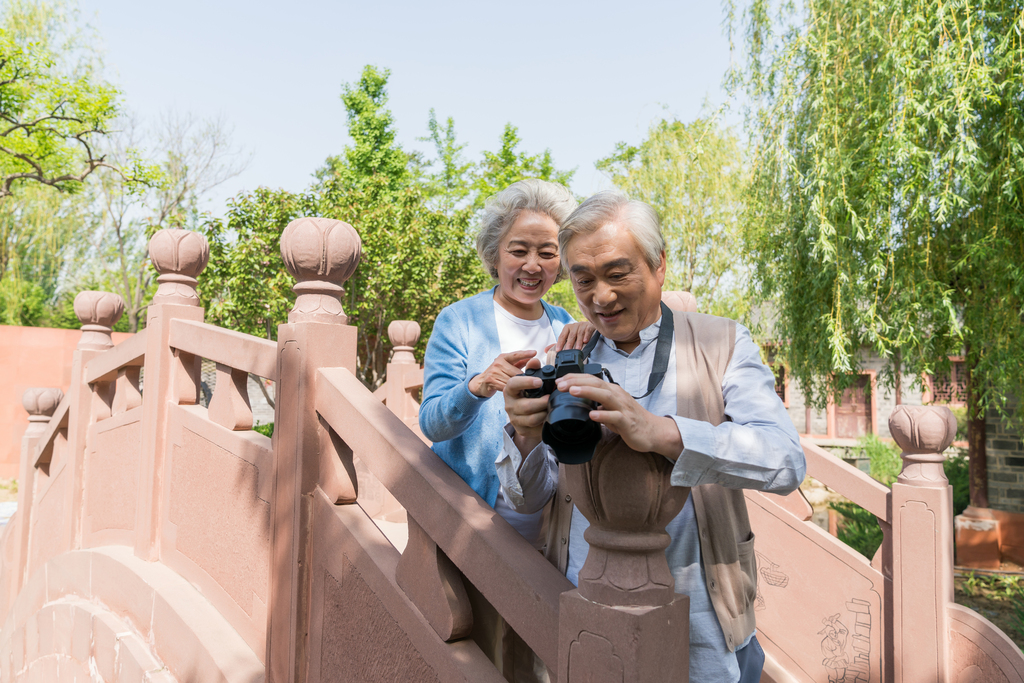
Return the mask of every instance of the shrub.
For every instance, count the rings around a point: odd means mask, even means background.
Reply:
[[[871,513],[852,502],[833,502],[830,507],[842,516],[838,531],[838,538],[849,546],[869,559],[873,558],[883,539],[883,534],[876,517]]]

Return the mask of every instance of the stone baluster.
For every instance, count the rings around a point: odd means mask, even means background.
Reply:
[[[674,592],[674,581],[664,553],[671,540],[664,527],[681,511],[690,490],[670,486],[671,463],[658,454],[634,452],[606,430],[591,462],[561,467],[571,500],[591,524],[585,535],[591,549],[579,574],[578,590],[563,593],[560,600],[558,680],[562,683],[589,683],[688,680],[689,598]]]
[[[124,313],[124,301],[119,295],[101,291],[82,291],[74,298],[74,312],[81,323],[82,335],[76,349],[100,352],[114,347],[111,335],[113,325],[117,323]],[[111,417],[112,412],[112,404],[115,392],[114,382],[96,382],[92,388],[91,420],[98,421]]]
[[[310,502],[319,485],[336,502],[355,502],[356,485],[351,451],[321,423],[315,409],[316,372],[323,367],[345,367],[355,374],[357,366],[357,329],[348,325],[341,298],[344,293],[343,285],[352,275],[359,262],[362,244],[356,231],[344,221],[308,217],[292,221],[281,234],[281,254],[290,274],[298,281],[292,289],[298,296],[285,324],[278,327],[278,380],[275,407],[274,461],[275,491],[272,507],[273,560],[271,569],[270,612],[267,661],[268,679],[281,683],[305,680],[308,646],[306,628],[309,616],[308,538]]]
[[[222,364],[216,363],[216,380],[214,392],[209,404],[208,416],[211,421],[233,431],[242,431],[252,429],[253,423],[253,417],[248,392],[248,373]]]
[[[932,406],[910,406],[900,405],[889,418],[890,433],[902,450],[903,469],[892,489],[893,666],[894,682],[903,683],[914,681],[950,681],[947,604],[953,602],[953,523],[952,492],[943,470],[944,452],[950,445],[956,432],[956,419],[948,408]]]
[[[86,363],[113,347],[111,330],[124,313],[124,300],[116,294],[99,291],[82,291],[75,297],[73,308],[81,324],[82,335],[73,354],[71,379],[68,393],[69,407],[65,456],[61,461],[50,461],[49,472],[51,477],[63,476],[66,482],[63,488],[65,492],[66,525],[62,530],[60,549],[68,550],[81,547],[81,524],[84,486],[84,465],[89,425],[111,417],[115,390],[115,382],[100,382],[90,385],[85,382],[84,374]]]
[[[160,229],[149,241],[149,257],[157,274],[158,288],[147,310],[145,371],[145,392],[142,398],[142,422],[143,428],[139,502],[137,506],[135,551],[137,556],[152,561],[160,557],[160,516],[170,443],[168,439],[169,406],[173,404],[198,404],[201,358],[172,350],[169,344],[171,320],[179,319],[202,322],[204,317],[196,288],[197,278],[208,262],[209,248],[206,238],[199,233],[177,229]]]
[[[465,637],[471,632],[473,623],[472,610],[460,572],[444,553],[412,517],[408,517],[408,540],[395,572],[396,581],[443,640],[450,641]],[[408,379],[422,373],[413,353],[421,333],[420,325],[414,321],[392,321],[388,328],[388,335],[393,345],[393,356],[387,366],[386,403],[389,409],[419,434],[418,419],[419,405],[407,387]],[[372,514],[377,518],[395,518],[403,512],[400,503],[367,471],[364,486],[370,485],[380,490],[369,495],[381,504]]]
[[[19,469],[17,507],[17,514],[10,522],[13,526],[10,532],[16,535],[13,545],[13,556],[9,558],[11,575],[10,592],[5,598],[8,606],[13,604],[27,577],[28,546],[32,504],[34,499],[35,471],[34,464],[38,441],[46,430],[51,417],[65,395],[59,388],[30,388],[22,394],[22,404],[28,415],[28,425],[22,437],[21,454]]]
[[[411,427],[418,428],[418,420],[419,404],[405,387],[407,378],[420,372],[420,368],[416,363],[413,351],[421,333],[420,325],[413,321],[392,321],[388,328],[388,335],[393,345],[393,356],[387,367],[386,402],[389,409]]]

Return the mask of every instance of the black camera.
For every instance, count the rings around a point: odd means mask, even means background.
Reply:
[[[555,380],[568,374],[589,374],[600,378],[606,373],[600,363],[587,363],[582,351],[573,349],[557,352],[555,364],[536,369],[526,369],[524,375],[538,377],[544,382],[540,388],[523,391],[525,397],[538,398],[549,394],[549,413],[542,432],[542,440],[551,447],[559,461],[564,464],[582,464],[591,461],[596,446],[601,437],[601,426],[589,419],[589,412],[594,408],[594,402],[556,389]]]

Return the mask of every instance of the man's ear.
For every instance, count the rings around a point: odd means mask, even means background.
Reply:
[[[660,263],[655,273],[659,283],[659,287],[663,287],[665,280],[667,268],[667,262],[665,250],[662,250],[660,256]]]

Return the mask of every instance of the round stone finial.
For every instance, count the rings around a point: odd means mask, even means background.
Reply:
[[[154,304],[173,304],[199,306],[199,300],[196,290],[197,277],[206,266],[209,258],[209,246],[206,237],[196,232],[175,228],[160,229],[154,234],[149,243],[149,256],[159,275],[157,279],[159,286],[152,302]]]
[[[75,298],[73,305],[74,311],[82,325],[81,329],[83,334],[77,346],[77,349],[104,350],[113,346],[111,335],[112,326],[122,317],[124,310],[124,301],[119,295],[108,292],[87,290],[79,293]]]
[[[415,363],[415,358],[413,354],[413,350],[420,337],[421,331],[420,325],[414,321],[407,321],[397,320],[391,322],[388,327],[388,336],[392,343],[394,351],[391,361],[393,363]]]
[[[697,303],[693,293],[686,291],[663,291],[661,297],[662,300],[670,309],[683,312],[697,312]]]
[[[342,324],[348,322],[340,298],[344,291],[343,285],[354,273],[361,256],[361,241],[359,235],[351,225],[338,220],[316,217],[306,217],[291,221],[281,235],[281,254],[289,273],[298,281],[292,290],[298,295],[288,322],[322,322]]]
[[[22,400],[23,406],[28,413],[30,422],[47,422],[65,395],[60,388],[30,388],[23,393]]]
[[[591,523],[584,536],[591,547],[578,577],[579,595],[600,604],[640,606],[667,604],[674,598],[674,580],[664,552],[672,540],[664,528],[681,511],[689,494],[689,489],[671,485],[672,463],[659,454],[637,452],[627,446],[621,437],[602,426],[602,436],[590,461],[579,465],[566,465],[560,469],[565,478],[566,488],[580,513]]]
[[[900,405],[894,410],[889,419],[889,427],[891,435],[905,454],[941,453],[947,449],[954,439],[957,428],[956,418],[948,408],[943,406],[914,406]]]

